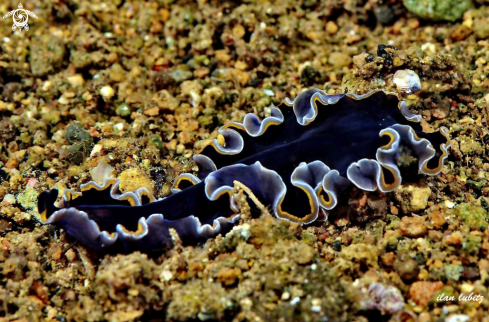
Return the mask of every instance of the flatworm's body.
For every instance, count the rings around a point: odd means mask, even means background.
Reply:
[[[305,224],[318,220],[324,220],[327,212],[335,207],[343,190],[352,184],[361,189],[372,191],[378,189],[385,192],[395,190],[401,182],[401,175],[396,164],[401,144],[408,147],[418,159],[420,172],[432,175],[440,172],[450,144],[446,128],[437,133],[424,133],[418,123],[422,117],[410,113],[405,103],[399,100],[397,95],[376,91],[360,96],[350,94],[328,95],[317,89],[311,89],[301,94],[293,101],[287,99],[278,107],[271,106],[271,116],[261,121],[253,114],[248,114],[242,123],[230,123],[219,129],[219,136],[193,158],[199,167],[199,175],[185,174],[176,179],[172,196],[157,201],[144,189],[120,194],[118,179],[108,178],[100,185],[92,181],[81,186],[82,193],[66,190],[59,208],[54,205],[59,192],[55,189],[44,192],[39,199],[38,206],[43,223],[56,224],[88,246],[99,249],[120,246],[127,251],[136,249],[147,252],[171,246],[169,229],[174,228],[184,242],[189,243],[203,240],[228,230],[240,219],[232,194],[235,180],[249,188],[264,205],[270,206],[275,217]]]

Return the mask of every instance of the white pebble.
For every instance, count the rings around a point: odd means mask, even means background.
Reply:
[[[165,279],[163,280],[168,281],[172,279],[173,275],[171,271],[167,270],[163,270],[160,275],[160,279]]]
[[[415,93],[421,90],[421,82],[419,77],[414,71],[410,70],[399,70],[394,74],[393,81],[397,85],[397,90],[402,93],[409,94]]]
[[[448,200],[447,201],[446,199],[445,204],[447,208],[451,208],[450,209],[455,207],[455,203],[452,202]]]
[[[84,80],[82,76],[83,75],[77,74],[76,75],[68,77],[67,79],[71,86],[74,87],[82,86],[84,84]]]
[[[466,322],[470,320],[469,316],[460,314],[456,314],[458,315],[452,315],[445,319],[447,320],[444,321],[449,322]]]
[[[100,93],[104,99],[110,99],[114,96],[115,92],[113,88],[110,86],[105,86],[100,89]]]
[[[295,297],[290,301],[290,305],[295,305],[300,302],[300,298],[299,297]]]
[[[8,202],[10,205],[14,205],[16,203],[16,199],[14,195],[12,194],[8,194],[4,196],[3,200],[4,202]]]

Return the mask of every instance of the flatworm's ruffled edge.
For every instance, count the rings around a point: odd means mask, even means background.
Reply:
[[[281,111],[272,104],[271,109],[271,116],[261,120],[255,114],[251,113],[246,114],[242,123],[236,122],[229,123],[221,127],[218,131],[218,138],[212,140],[208,145],[212,146],[219,153],[225,155],[234,155],[240,153],[243,149],[243,140],[240,134],[233,130],[233,128],[246,131],[249,136],[254,137],[261,136],[272,125],[279,125],[284,121],[284,117]],[[318,89],[310,89],[301,93],[293,100],[285,98],[283,102],[287,105],[292,107],[298,123],[304,126],[306,126],[315,120],[318,114],[318,108],[317,103],[319,102],[323,105],[331,105],[335,104],[342,98],[346,96],[356,100],[360,100],[368,97],[378,92],[383,92],[387,95],[393,95],[399,99],[399,96],[393,92],[387,92],[382,89],[375,90],[365,94],[359,95],[351,93],[332,95],[327,94],[323,91]],[[413,122],[421,122],[422,116],[414,114],[409,110],[405,101],[399,100],[398,108],[406,120]]]
[[[447,156],[450,143],[447,129],[442,127],[440,131],[447,141],[439,146],[442,152],[436,169],[428,169],[428,162],[436,156],[436,151],[427,139],[419,138],[411,127],[407,125],[397,124],[380,131],[379,135],[389,137],[389,142],[377,150],[376,159],[362,159],[351,164],[347,170],[347,178],[342,177],[337,170],[332,170],[321,161],[315,161],[308,164],[302,162],[291,174],[291,184],[305,192],[309,199],[310,213],[302,217],[297,217],[283,210],[282,205],[287,192],[287,188],[283,180],[277,172],[263,167],[259,161],[251,165],[238,164],[224,167],[210,174],[205,180],[205,190],[207,197],[211,200],[216,200],[224,193],[232,194],[234,182],[238,181],[248,187],[262,203],[272,205],[274,215],[279,218],[304,224],[308,224],[319,219],[324,220],[329,210],[333,209],[337,204],[339,195],[352,183],[360,189],[368,191],[374,191],[378,189],[383,192],[393,191],[401,184],[402,178],[396,163],[400,144],[404,144],[410,148],[418,159],[420,171],[431,176],[440,172],[444,161]],[[390,173],[390,183],[386,178],[386,172]],[[321,209],[324,216],[320,216],[319,209]]]
[[[409,125],[397,124],[380,132],[380,136],[386,136],[390,138],[389,143],[377,150],[376,160],[362,159],[351,164],[347,170],[347,178],[342,177],[337,170],[332,170],[321,162],[316,161],[309,164],[301,163],[294,171],[291,177],[292,184],[305,192],[310,200],[311,213],[304,217],[300,218],[283,211],[280,206],[286,194],[286,187],[281,178],[273,171],[265,168],[258,162],[263,172],[270,171],[276,174],[267,176],[276,179],[274,185],[284,188],[278,190],[277,195],[262,201],[274,204],[274,212],[277,217],[295,222],[310,223],[318,218],[318,204],[325,214],[336,206],[338,202],[338,195],[351,183],[363,190],[372,191],[378,189],[384,192],[393,191],[401,184],[402,178],[396,163],[399,146],[401,142],[411,148],[419,160],[419,168],[421,172],[430,175],[438,174],[441,170],[444,161],[448,155],[450,140],[447,129],[443,127],[439,130],[448,141],[440,146],[442,154],[439,160],[437,169],[429,169],[428,162],[436,156],[436,151],[431,143],[426,139],[420,139]],[[300,94],[293,100],[286,98],[283,103],[292,107],[298,123],[305,126],[314,121],[318,114],[318,101],[323,105],[336,104],[340,99],[346,96],[356,100],[361,100],[379,92],[399,97],[396,93],[389,93],[381,89],[360,95],[350,93],[335,95],[329,95],[318,89],[311,89]],[[280,110],[272,105],[271,116],[261,120],[254,114],[250,113],[245,116],[243,123],[233,122],[225,125],[219,130],[220,134],[233,128],[244,130],[253,138],[262,135],[270,125],[277,125],[282,123],[284,119]],[[204,155],[193,156],[199,167],[199,177],[202,181],[210,175],[223,173],[246,165],[233,165],[217,170],[213,161]],[[224,146],[228,147],[225,154],[236,154],[242,151],[243,146],[236,147],[233,142],[240,141],[233,137],[233,141],[215,139],[210,143],[220,154]],[[398,107],[405,119],[414,123],[421,122],[422,116],[411,113],[405,101],[399,100]],[[322,169],[324,175],[320,186],[315,180],[311,180],[311,174],[305,174],[313,169]],[[219,194],[220,188],[229,191],[233,185],[230,177],[225,186],[208,190],[206,180],[206,192],[209,198],[214,192]],[[386,182],[385,172],[389,172],[392,182]],[[206,170],[200,171],[201,166]]]
[[[303,162],[295,169],[291,175],[291,184],[305,192],[309,200],[310,212],[303,217],[297,217],[283,210],[282,205],[287,192],[287,188],[283,180],[277,172],[263,167],[259,161],[251,165],[237,164],[224,167],[215,172],[210,174],[205,180],[205,192],[207,197],[211,200],[216,200],[225,193],[231,194],[235,181],[237,181],[248,187],[259,200],[265,204],[270,204],[276,217],[290,221],[308,224],[318,219],[320,206],[326,210],[332,209],[337,203],[338,196],[348,185],[348,180],[340,176],[336,170],[330,170],[322,161],[315,161],[308,164]],[[323,196],[327,196],[326,200]]]
[[[439,158],[437,167],[432,169],[428,167],[428,163],[436,157],[436,151],[430,141],[424,138],[419,138],[411,127],[407,125],[395,124],[388,128],[381,131],[379,135],[386,135],[390,137],[389,143],[377,150],[377,160],[363,159],[351,164],[347,170],[347,177],[356,186],[362,190],[371,191],[378,189],[384,192],[394,191],[401,184],[402,178],[399,170],[396,164],[397,152],[401,143],[411,149],[418,159],[419,169],[422,173],[429,175],[437,175],[442,169],[444,162],[448,155],[448,149],[450,146],[450,138],[448,134],[448,130],[444,127],[440,127],[440,132],[446,139],[446,143],[442,143],[440,147],[441,155]],[[393,179],[393,183],[386,183],[384,171],[389,171]]]
[[[44,224],[57,224],[67,231],[71,235],[84,244],[90,247],[101,249],[108,247],[115,243],[118,237],[117,233],[109,233],[106,231],[100,231],[98,224],[94,221],[89,219],[87,213],[76,209],[77,208],[64,208],[55,212],[48,218],[41,218],[41,222]]]
[[[58,209],[47,218],[47,210],[42,211],[41,220],[42,224],[56,224],[60,226],[82,243],[96,249],[103,249],[112,246],[116,241],[120,241],[124,249],[156,249],[171,240],[169,233],[170,228],[175,229],[182,240],[201,240],[215,236],[221,232],[224,227],[226,231],[239,220],[241,214],[235,214],[229,218],[219,217],[213,220],[212,224],[202,224],[196,216],[190,216],[176,220],[166,220],[162,214],[152,214],[147,218],[141,217],[138,222],[138,230],[130,231],[120,224],[116,225],[115,232],[101,231],[96,221],[90,219],[87,213],[73,207]],[[110,196],[117,200],[127,200],[134,206],[141,205],[142,196],[148,197],[152,201],[156,200],[144,187],[133,192],[119,193],[120,180],[113,178],[107,178],[102,185],[92,181],[80,186],[82,191],[93,189],[100,191],[110,188]],[[63,194],[63,205],[68,205],[70,200],[75,196],[81,195],[81,193],[66,189]],[[57,198],[58,190],[54,189],[41,197],[53,199]],[[230,206],[234,211],[238,211],[233,199]],[[51,202],[46,199],[46,203]]]
[[[234,155],[240,153],[243,149],[244,141],[240,134],[232,128],[246,131],[247,134],[252,137],[257,137],[262,135],[271,125],[279,125],[284,121],[284,117],[281,111],[272,104],[271,109],[271,116],[264,118],[266,119],[261,120],[255,114],[251,113],[246,114],[242,123],[236,122],[231,122],[221,127],[218,131],[218,138],[212,140],[206,147],[210,145],[219,153],[225,155]]]

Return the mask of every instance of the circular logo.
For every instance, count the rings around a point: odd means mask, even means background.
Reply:
[[[13,15],[13,21],[16,27],[17,27],[20,29],[27,25],[28,21],[28,15],[25,9],[16,9]]]

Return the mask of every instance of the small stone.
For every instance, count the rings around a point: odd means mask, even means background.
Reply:
[[[434,109],[431,114],[433,117],[440,120],[445,118],[446,116],[446,115],[445,111],[444,111],[440,109]]]
[[[396,67],[399,67],[403,65],[404,64],[403,60],[399,57],[394,57],[393,61],[393,65]]]
[[[33,37],[30,42],[29,61],[32,73],[36,77],[42,77],[57,71],[62,67],[64,60],[66,49],[63,40],[49,33],[45,33],[44,35],[37,37]]]
[[[340,68],[349,66],[352,61],[352,59],[349,55],[339,52],[332,52],[329,57],[328,60],[329,64],[330,64],[337,68]]]
[[[200,67],[194,70],[194,77],[197,78],[204,78],[209,75],[210,71],[210,69],[206,67]]]
[[[314,256],[314,251],[312,247],[305,245],[302,246],[297,248],[295,252],[293,254],[293,258],[295,262],[301,265],[304,265],[309,263],[313,260]]]
[[[178,144],[176,147],[176,153],[179,154],[183,154],[185,149],[185,146],[182,144]]]
[[[396,257],[394,253],[392,251],[381,256],[381,261],[383,265],[387,266],[392,267],[395,261]]]
[[[233,27],[232,32],[233,36],[237,39],[241,39],[245,34],[245,29],[241,24],[237,24]]]
[[[161,280],[170,281],[172,279],[173,275],[173,273],[171,271],[167,270],[163,270],[160,274],[160,278]]]
[[[75,75],[67,78],[67,79],[71,86],[75,88],[75,87],[79,87],[84,85],[84,80],[82,76],[83,75],[77,74]]]
[[[415,281],[411,286],[409,291],[409,295],[413,302],[422,307],[426,307],[430,301],[435,301],[434,294],[443,287],[443,283],[439,281],[435,282],[419,281]]]
[[[69,249],[65,254],[66,258],[71,262],[73,262],[76,258],[76,253],[72,250],[74,249]]]
[[[473,33],[473,30],[464,24],[461,24],[452,32],[450,36],[453,39],[451,40],[460,41],[465,39]]]
[[[143,171],[138,168],[134,168],[132,169],[128,169],[122,172],[117,179],[121,180],[119,188],[120,187],[121,192],[134,191],[139,188],[143,188],[143,187],[147,188],[150,193],[153,194],[153,187],[151,181],[147,175]]]
[[[420,25],[420,21],[417,19],[409,19],[408,22],[408,26],[412,29],[417,29]]]
[[[159,108],[157,107],[154,107],[150,108],[144,111],[143,114],[147,115],[148,116],[157,116],[159,113]]]
[[[242,86],[244,86],[250,81],[251,77],[247,72],[239,70],[240,69],[233,69],[233,73],[236,75],[238,80]]]
[[[336,23],[333,21],[328,21],[326,25],[326,31],[330,34],[334,34],[338,31],[338,27]]]
[[[443,213],[439,211],[434,211],[432,214],[431,212],[429,216],[434,227],[434,228],[439,229],[447,222]]]
[[[451,314],[453,315],[449,315],[445,320],[445,322],[466,322],[470,321],[470,317],[468,315],[462,314]]]
[[[401,292],[397,287],[390,285],[386,285],[376,282],[378,283],[371,283],[365,292],[365,287],[362,287],[361,291],[364,295],[364,299],[361,304],[365,310],[375,310],[379,312],[383,315],[394,315],[402,310],[405,305],[404,298]]]
[[[400,229],[403,236],[414,237],[420,237],[425,236],[428,232],[428,228],[425,223],[424,219],[421,217],[403,217],[399,226]]]
[[[452,245],[454,246],[461,245],[463,240],[463,236],[461,232],[457,231],[456,231],[451,234],[447,236],[444,237],[444,242],[448,245]]]
[[[415,93],[421,90],[421,82],[419,77],[414,71],[405,69],[407,70],[399,70],[394,74],[393,81],[396,85],[397,89],[400,93],[411,94]]]
[[[3,201],[4,202],[9,203],[7,204],[12,205],[16,204],[16,199],[14,195],[12,194],[8,194],[4,196]]]
[[[402,279],[408,281],[413,280],[418,277],[419,271],[418,263],[416,260],[409,258],[398,258],[394,263],[394,268]]]
[[[90,173],[93,180],[98,183],[101,184],[105,181],[105,179],[112,177],[112,174],[114,170],[114,168],[108,164],[105,158],[98,162],[97,166],[90,170]],[[103,149],[102,145],[98,144],[96,145],[100,147],[100,151],[101,150]],[[95,146],[92,152],[92,154],[95,149]]]
[[[227,50],[216,50],[215,53],[215,58],[220,62],[224,64],[230,61],[231,60],[231,56],[225,51]]]
[[[114,89],[110,86],[104,86],[100,89],[100,93],[104,99],[111,99],[113,97],[115,93]]]
[[[247,69],[248,67],[248,65],[244,62],[240,60],[239,60],[237,61],[236,62],[234,68],[235,66],[235,68],[243,71]]]
[[[421,45],[421,50],[427,53],[430,53],[435,54],[436,52],[436,45],[430,42],[428,42]]]
[[[311,302],[312,305],[311,310],[312,312],[319,313],[321,310],[321,299],[317,298],[313,298]]]
[[[356,67],[360,69],[361,68],[367,63],[366,58],[370,55],[367,53],[361,53],[361,54],[354,56],[353,57],[353,63],[355,66]]]
[[[218,279],[223,285],[228,286],[235,284],[237,280],[241,277],[242,273],[240,269],[238,268],[225,268],[220,271],[219,272],[217,277]]]
[[[459,265],[451,264],[444,266],[445,273],[447,278],[456,281],[458,281],[462,275],[463,271],[464,271],[463,266]]]
[[[373,11],[376,18],[381,24],[390,24],[394,21],[395,17],[394,11],[393,10],[390,5],[386,4],[383,5],[375,6]]]
[[[431,191],[429,187],[425,184],[403,184],[396,190],[395,195],[395,199],[400,203],[402,212],[405,213],[415,212],[423,210],[427,207],[428,199],[431,195]]]
[[[117,64],[112,65],[109,70],[109,77],[111,81],[116,82],[122,82],[126,77],[126,73],[124,69],[123,69],[121,65],[116,63]]]

